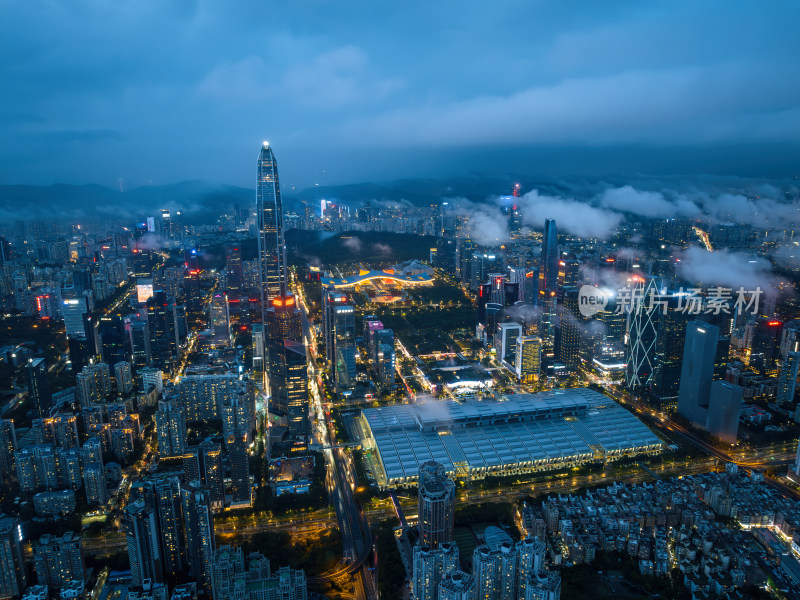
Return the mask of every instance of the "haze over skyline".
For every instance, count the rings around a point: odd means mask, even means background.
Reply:
[[[9,59],[0,66],[5,92],[0,100],[1,184],[99,183],[106,186],[160,184],[192,179],[252,187],[258,148],[264,138],[273,143],[285,186],[304,187],[407,177],[436,177],[465,172],[596,176],[639,172],[657,175],[708,173],[727,175],[784,177],[796,175],[800,148],[800,85],[791,56],[800,56],[800,43],[793,28],[800,13],[797,3],[772,2],[769,12],[754,4],[672,2],[646,5],[524,2],[379,5],[320,1],[276,6],[206,2],[141,4],[82,1],[69,3],[7,1],[0,25],[0,45]]]

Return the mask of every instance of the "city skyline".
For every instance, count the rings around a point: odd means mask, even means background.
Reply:
[[[0,286],[0,600],[751,600],[800,600],[800,81],[796,76],[798,4],[783,0],[764,6],[683,0],[662,4],[521,1],[386,5],[318,0],[276,5],[250,3],[8,0],[0,24],[2,94],[0,102]]]

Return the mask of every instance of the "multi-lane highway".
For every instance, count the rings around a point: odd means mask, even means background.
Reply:
[[[331,581],[347,576],[353,577],[355,585],[355,597],[359,600],[378,600],[377,589],[372,573],[365,564],[372,548],[372,538],[367,519],[354,494],[354,489],[356,480],[351,461],[345,449],[340,447],[332,447],[331,441],[333,440],[332,424],[325,418],[319,381],[320,372],[316,363],[316,346],[313,328],[308,319],[305,299],[301,293],[297,293],[300,308],[308,359],[309,391],[311,399],[312,414],[316,417],[316,425],[312,429],[315,440],[322,449],[327,465],[327,485],[330,501],[335,510],[343,542],[343,556],[344,564],[332,571],[309,579],[313,582]]]

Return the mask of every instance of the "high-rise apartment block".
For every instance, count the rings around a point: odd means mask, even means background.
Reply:
[[[61,536],[46,534],[33,543],[33,551],[34,565],[39,585],[45,585],[52,590],[59,590],[71,581],[84,581],[85,575],[85,567],[83,554],[82,541],[79,535],[73,532],[67,532]]]
[[[23,540],[21,522],[17,519],[7,515],[0,514],[0,598],[15,598],[21,596],[27,585],[28,581],[26,568],[23,555],[22,544]]]
[[[447,475],[443,465],[434,461],[430,461],[421,465],[419,469],[418,490],[419,534],[420,545],[435,549],[442,544],[454,542],[454,522],[455,484]]]
[[[186,450],[187,429],[185,416],[183,410],[177,407],[174,403],[166,401],[159,401],[158,410],[156,414],[156,427],[158,443],[158,450],[159,456],[174,456],[183,455]]]

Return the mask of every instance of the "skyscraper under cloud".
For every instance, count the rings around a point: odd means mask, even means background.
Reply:
[[[546,219],[543,231],[543,235],[541,257],[541,265],[540,276],[543,284],[540,289],[546,294],[557,290],[558,278],[558,247],[556,223],[554,219]]]
[[[259,254],[261,281],[262,316],[272,299],[286,293],[286,255],[284,239],[283,216],[276,159],[268,142],[264,142],[258,159],[257,180],[257,213]]]

